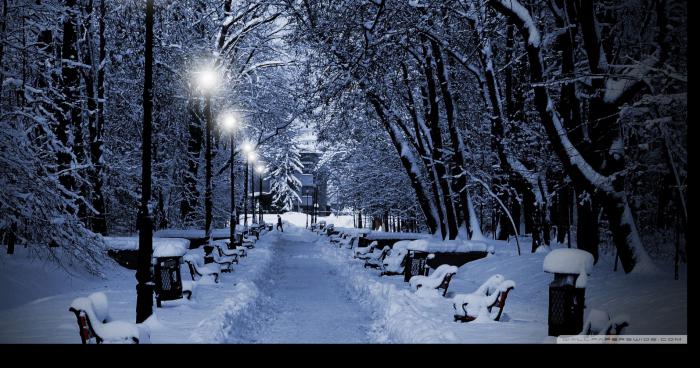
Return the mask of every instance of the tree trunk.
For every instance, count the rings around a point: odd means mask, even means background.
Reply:
[[[181,204],[181,212],[182,220],[186,223],[194,221],[194,210],[196,209],[199,196],[197,185],[198,180],[199,160],[203,144],[203,132],[200,119],[198,113],[199,105],[195,99],[191,99],[188,105],[189,118],[188,131],[189,135],[188,140],[188,145],[187,170],[184,176],[184,190],[185,188],[184,198]]]
[[[590,190],[596,190],[603,199],[602,204],[610,221],[610,226],[622,265],[627,274],[636,268],[642,271],[651,271],[656,269],[642,245],[627,202],[623,175],[616,175],[613,180],[608,176],[600,175],[572,144],[562,123],[560,115],[554,108],[549,92],[544,84],[544,67],[541,53],[539,32],[529,13],[523,8],[514,8],[517,2],[506,0],[492,0],[488,2],[498,11],[513,20],[525,40],[530,70],[530,82],[534,90],[534,103],[554,150],[572,179],[575,183]]]
[[[439,109],[437,98],[437,92],[434,79],[432,65],[432,57],[428,53],[424,46],[423,51],[424,63],[423,68],[427,86],[430,123],[429,127],[431,138],[433,145],[432,154],[433,164],[435,168],[437,181],[441,192],[442,206],[447,225],[446,232],[442,233],[443,238],[455,239],[458,233],[457,223],[456,221],[453,202],[450,196],[449,180],[447,177],[447,172],[446,163],[448,162],[442,144],[442,136],[440,124]],[[423,40],[425,43],[425,36]]]
[[[367,91],[367,96],[375,111],[380,121],[384,126],[395,148],[400,155],[401,162],[408,176],[415,193],[419,205],[426,219],[426,223],[431,233],[436,233],[438,225],[434,216],[434,208],[431,207],[425,190],[416,171],[414,169],[415,159],[412,155],[410,149],[400,139],[399,132],[396,131],[385,112],[381,101],[377,95]]]
[[[60,58],[67,61],[61,63],[61,85],[63,95],[59,105],[61,110],[59,115],[55,133],[62,146],[57,153],[57,159],[59,175],[59,181],[63,187],[70,191],[76,190],[76,181],[71,166],[72,159],[71,150],[75,151],[73,134],[74,130],[74,121],[80,123],[81,111],[77,104],[79,95],[80,79],[77,67],[78,59],[77,51],[76,16],[77,11],[76,0],[66,0],[66,7],[68,12],[63,21],[63,38]],[[68,209],[71,213],[74,209]]]

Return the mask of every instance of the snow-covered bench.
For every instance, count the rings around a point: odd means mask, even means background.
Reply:
[[[150,339],[150,331],[147,326],[140,324],[136,324],[124,321],[114,321],[109,314],[109,306],[107,298],[104,293],[99,292],[88,295],[88,297],[80,297],[73,300],[68,310],[76,315],[80,337],[83,344],[87,344],[93,341],[98,344],[105,342],[108,343],[148,343]]]
[[[237,250],[239,258],[242,258],[247,256],[247,254],[246,249],[243,247],[242,242],[242,238],[241,241],[236,241],[235,239],[232,246],[230,240],[224,240],[224,244],[225,244],[227,249],[230,250]]]
[[[451,280],[452,276],[457,273],[458,269],[456,266],[448,265],[440,265],[430,276],[424,276],[420,275],[411,277],[409,284],[411,288],[418,289],[425,286],[426,287],[434,289],[444,289],[443,296],[445,296]]]
[[[219,275],[221,271],[220,265],[216,263],[211,263],[204,265],[202,257],[200,255],[189,253],[182,258],[187,264],[193,281],[195,281],[195,275],[202,277],[210,275],[214,277],[214,282],[218,284]]]
[[[580,335],[620,335],[624,334],[624,330],[629,326],[630,317],[626,314],[622,314],[611,316],[608,312],[596,309],[592,309],[587,317]]]
[[[383,264],[385,258],[391,250],[390,246],[385,246],[380,253],[373,252],[375,253],[369,253],[370,258],[366,259],[363,267],[365,268],[369,267],[374,268],[382,268]]]
[[[225,247],[220,244],[214,243],[220,258],[219,259],[223,261],[227,261],[234,262],[237,264],[239,263],[239,252],[235,252],[235,250],[229,250]]]
[[[454,318],[463,322],[468,322],[478,319],[499,321],[509,292],[516,287],[513,280],[505,280],[502,275],[497,274],[492,276],[474,292],[469,294],[458,294],[453,297],[453,307],[455,311]],[[498,308],[497,312],[493,311],[494,306]]]
[[[368,254],[373,252],[378,243],[375,241],[371,243],[366,247],[359,247],[354,250],[353,255],[354,253],[354,258],[365,260],[370,258],[372,256]]]
[[[389,253],[384,259],[382,267],[382,271],[381,275],[399,275],[404,273],[404,269],[408,256],[408,251],[406,247],[400,242],[395,244]]]

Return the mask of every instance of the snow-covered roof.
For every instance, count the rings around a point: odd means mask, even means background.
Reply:
[[[583,274],[584,272],[589,274],[593,265],[594,259],[590,253],[579,249],[574,249],[565,248],[561,249],[556,249],[550,252],[545,258],[543,264],[543,272],[578,275]]]
[[[407,249],[414,251],[420,251],[434,253],[458,253],[481,252],[486,252],[488,247],[487,243],[479,241],[453,240],[425,239],[418,239],[410,242],[406,245]]]

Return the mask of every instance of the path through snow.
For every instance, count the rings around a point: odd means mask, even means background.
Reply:
[[[317,238],[313,233],[301,228],[288,226],[283,234],[275,240],[273,260],[271,261],[269,279],[260,281],[260,289],[270,299],[270,305],[261,313],[267,313],[267,318],[262,318],[260,324],[247,331],[240,331],[232,335],[229,342],[286,343],[360,343],[367,342],[371,319],[364,309],[351,299],[345,290],[341,276],[337,274],[336,268],[320,257],[318,246],[313,243]]]

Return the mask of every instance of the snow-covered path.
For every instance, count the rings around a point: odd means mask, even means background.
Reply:
[[[267,315],[260,324],[243,333],[238,337],[232,337],[229,342],[285,343],[360,343],[368,341],[368,331],[371,321],[367,313],[348,296],[343,285],[343,281],[333,265],[321,258],[318,246],[314,244],[316,236],[304,229],[288,226],[283,234],[276,239],[274,255],[270,267],[271,273],[261,288],[272,304],[264,311]]]

